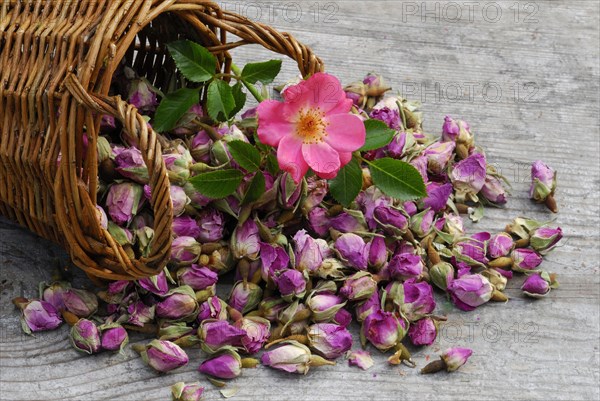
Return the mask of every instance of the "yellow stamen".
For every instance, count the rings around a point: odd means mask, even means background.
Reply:
[[[302,138],[304,144],[315,144],[323,141],[327,135],[326,128],[329,124],[325,119],[325,113],[318,108],[310,108],[306,109],[299,109],[298,118],[296,126],[296,134]]]

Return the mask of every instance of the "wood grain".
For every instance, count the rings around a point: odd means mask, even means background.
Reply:
[[[348,366],[342,359],[337,366],[314,369],[303,377],[285,375],[262,367],[248,371],[228,385],[240,389],[234,400],[277,400],[520,399],[599,400],[600,361],[599,278],[600,243],[599,86],[599,4],[594,1],[575,1],[493,2],[503,12],[497,22],[490,7],[484,15],[481,9],[492,2],[478,2],[471,22],[465,5],[458,23],[449,2],[427,2],[426,7],[435,14],[421,15],[422,2],[378,1],[320,1],[320,14],[314,15],[315,2],[262,3],[259,20],[290,32],[309,45],[326,62],[327,70],[348,83],[373,70],[382,73],[394,87],[423,102],[426,131],[439,134],[444,115],[449,114],[467,119],[476,133],[477,142],[486,149],[488,160],[498,166],[511,181],[513,195],[506,208],[487,210],[484,220],[469,229],[497,231],[518,214],[545,220],[553,217],[565,232],[564,245],[545,258],[544,269],[558,273],[561,287],[539,302],[521,297],[519,277],[510,283],[508,292],[512,299],[506,304],[490,304],[470,313],[458,312],[440,296],[437,311],[449,316],[436,345],[415,351],[414,359],[421,367],[440,350],[452,345],[468,346],[475,351],[469,363],[456,373],[422,377],[415,369],[388,366],[385,357],[374,350],[375,366],[366,372]],[[169,386],[178,381],[200,381],[207,384],[206,399],[221,399],[219,392],[195,371],[202,358],[198,350],[190,353],[192,363],[176,372],[159,376],[150,371],[130,349],[122,356],[107,353],[86,358],[69,347],[66,328],[30,337],[21,333],[17,314],[10,301],[14,296],[36,296],[38,281],[48,280],[56,263],[66,263],[63,251],[6,221],[0,219],[0,400],[169,400]],[[557,196],[560,213],[554,217],[527,199],[529,162],[541,158],[558,170],[559,186]],[[254,46],[233,51],[237,64],[272,57]],[[257,3],[228,2],[222,6],[257,18]],[[281,78],[290,78],[296,73],[292,62],[285,62]],[[523,21],[534,9],[536,22]],[[502,95],[497,98],[492,89],[501,87]],[[469,97],[468,87],[480,88]],[[78,283],[86,284],[85,278],[77,276]]]

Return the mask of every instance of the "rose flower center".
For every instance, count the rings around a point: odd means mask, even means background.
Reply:
[[[318,108],[310,108],[306,110],[302,109],[299,111],[299,115],[296,126],[296,134],[302,138],[305,144],[313,144],[321,142],[327,134],[325,129],[328,125],[324,118],[326,114]]]

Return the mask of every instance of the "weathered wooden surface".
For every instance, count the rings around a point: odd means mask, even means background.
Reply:
[[[520,279],[513,280],[507,292],[512,298],[508,304],[490,304],[470,313],[460,313],[440,298],[438,310],[450,317],[436,345],[416,351],[413,357],[421,368],[438,351],[452,345],[468,346],[475,351],[470,363],[456,373],[422,377],[415,369],[388,366],[383,355],[374,352],[377,364],[366,373],[341,361],[337,366],[314,369],[305,377],[285,375],[263,368],[248,370],[229,385],[240,389],[234,400],[294,400],[501,399],[599,399],[599,181],[599,7],[596,1],[477,2],[427,3],[427,15],[421,2],[339,1],[327,2],[282,2],[276,6],[256,3],[228,2],[223,6],[289,31],[312,46],[324,59],[329,70],[346,82],[360,78],[366,71],[381,71],[396,89],[403,89],[410,98],[423,100],[427,131],[438,134],[445,113],[468,119],[491,160],[512,182],[514,194],[506,208],[486,211],[486,218],[471,230],[500,230],[516,215],[526,215],[543,220],[555,217],[527,200],[528,164],[539,157],[559,170],[558,204],[561,210],[555,220],[565,231],[564,245],[548,256],[543,268],[559,273],[561,288],[540,302],[520,296]],[[192,351],[190,365],[172,374],[157,376],[129,349],[125,356],[105,354],[86,358],[69,347],[66,327],[31,338],[22,334],[11,299],[16,296],[35,296],[38,282],[49,278],[56,259],[65,261],[65,254],[59,249],[4,220],[0,220],[0,400],[169,400],[169,386],[178,381],[201,381],[207,384],[206,399],[219,399],[221,395],[195,371],[201,354]],[[269,55],[254,48],[236,50],[239,60],[265,59]],[[287,63],[281,76],[290,78],[294,73],[293,64]],[[461,21],[455,22],[459,5]]]

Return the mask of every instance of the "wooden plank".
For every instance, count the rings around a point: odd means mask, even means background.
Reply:
[[[506,208],[487,210],[485,219],[469,229],[497,231],[518,214],[541,219],[555,218],[565,232],[564,245],[547,257],[543,268],[559,273],[561,288],[542,301],[524,299],[520,294],[520,278],[511,282],[507,293],[513,298],[506,304],[490,304],[468,314],[454,310],[442,297],[437,310],[449,316],[436,345],[415,351],[414,359],[421,367],[440,350],[453,345],[468,346],[475,351],[470,363],[452,375],[422,376],[414,369],[388,366],[384,356],[374,351],[376,365],[367,372],[348,367],[342,359],[337,366],[315,369],[305,377],[291,376],[263,368],[248,370],[229,385],[241,388],[236,400],[296,400],[499,399],[599,399],[599,389],[599,228],[599,65],[598,2],[561,0],[528,2],[475,2],[472,20],[464,3],[427,2],[427,14],[423,16],[423,2],[375,1],[283,2],[269,13],[269,4],[261,4],[259,20],[290,32],[308,44],[325,60],[328,70],[346,83],[361,78],[367,70],[383,73],[393,87],[423,101],[426,131],[439,134],[445,113],[468,120],[490,159],[511,181],[514,193]],[[123,356],[108,353],[86,358],[69,347],[66,328],[32,337],[22,335],[11,299],[16,296],[35,296],[38,282],[49,279],[55,260],[66,262],[63,251],[6,221],[0,219],[0,400],[168,400],[169,386],[178,381],[200,381],[207,384],[206,399],[220,399],[218,392],[195,371],[202,355],[192,350],[190,365],[172,374],[156,376],[128,349]],[[535,159],[543,159],[559,170],[558,201],[561,213],[554,217],[527,199],[528,164]],[[236,62],[267,59],[273,56],[254,47],[235,49]],[[222,2],[224,7],[256,18],[256,2]],[[285,62],[282,77],[289,78],[296,74],[292,62]],[[452,4],[461,6],[461,21],[453,22],[456,10]],[[503,12],[495,23],[495,6]],[[85,283],[85,277],[77,276],[78,283]],[[495,88],[503,90],[496,100]],[[468,88],[476,88],[469,97]],[[316,16],[315,3],[321,11]]]

